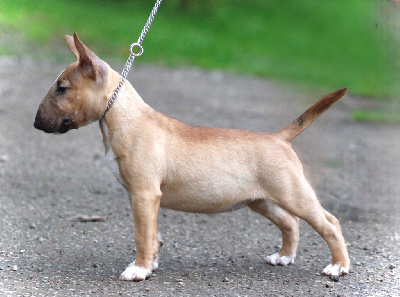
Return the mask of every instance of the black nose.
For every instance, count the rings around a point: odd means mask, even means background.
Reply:
[[[37,129],[41,129],[41,120],[40,116],[36,116],[34,124],[34,127]]]

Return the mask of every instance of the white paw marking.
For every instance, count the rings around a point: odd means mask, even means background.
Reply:
[[[329,276],[338,277],[349,273],[348,269],[345,268],[341,266],[336,264],[336,265],[329,264],[323,271],[323,274]]]
[[[144,267],[136,266],[134,261],[128,265],[128,266],[125,270],[120,276],[120,280],[129,281],[140,281],[144,280],[148,278],[152,275],[152,270]]]
[[[276,266],[277,265],[286,266],[289,264],[293,264],[296,257],[296,253],[294,253],[289,256],[280,256],[279,253],[275,253],[275,254],[268,256],[267,259],[266,258],[268,264]]]

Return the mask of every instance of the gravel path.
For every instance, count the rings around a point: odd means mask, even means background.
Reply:
[[[292,143],[303,162],[307,174],[325,207],[339,218],[352,261],[352,272],[336,284],[320,274],[330,259],[328,248],[321,238],[305,223],[301,222],[301,239],[295,264],[287,267],[273,267],[266,264],[265,257],[276,251],[280,244],[280,233],[269,221],[245,208],[238,211],[216,215],[200,215],[161,210],[158,220],[165,243],[161,251],[160,267],[149,281],[137,283],[119,281],[118,276],[134,257],[134,226],[127,196],[104,163],[101,136],[97,123],[62,136],[47,135],[34,129],[32,125],[37,106],[58,74],[66,66],[35,62],[30,59],[0,58],[0,296],[379,296],[400,296],[400,182],[400,126],[353,122],[350,114],[354,109],[374,107],[375,103],[348,95],[335,105]],[[290,122],[314,102],[331,90],[296,89],[266,80],[191,69],[170,69],[135,65],[129,79],[145,100],[156,109],[191,124],[270,131],[278,129]],[[105,222],[79,222],[78,216],[106,216]]]

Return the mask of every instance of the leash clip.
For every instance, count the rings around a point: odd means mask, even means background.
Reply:
[[[143,47],[138,43],[132,43],[130,47],[130,51],[131,55],[135,56],[136,57],[141,56],[143,53]],[[139,51],[134,51],[134,48],[137,48],[138,50]]]

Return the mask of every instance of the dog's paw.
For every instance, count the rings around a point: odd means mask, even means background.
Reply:
[[[136,267],[135,262],[131,262],[125,270],[120,276],[120,280],[127,281],[141,281],[149,278],[152,274],[152,269],[150,269],[143,267],[137,266]]]
[[[323,270],[323,274],[330,277],[332,280],[337,281],[338,281],[340,276],[344,275],[349,273],[349,270],[346,268],[341,266],[341,265],[336,264],[334,265],[330,264]]]
[[[288,256],[280,256],[279,253],[275,253],[275,254],[268,256],[266,260],[268,264],[276,266],[277,265],[283,266],[287,266],[289,264],[293,264],[296,257],[296,253],[294,253]]]

